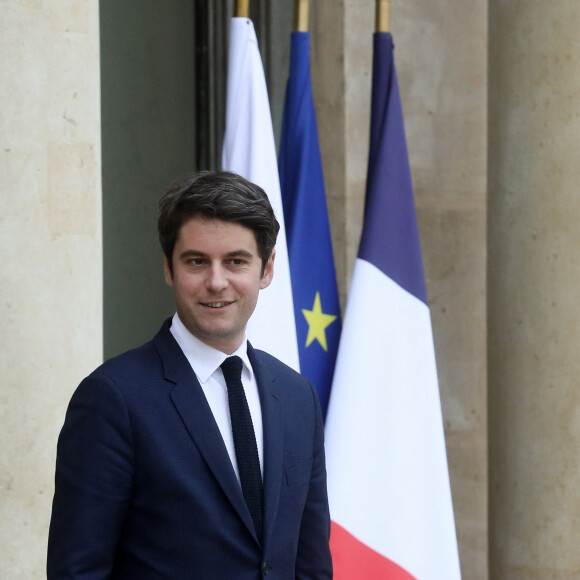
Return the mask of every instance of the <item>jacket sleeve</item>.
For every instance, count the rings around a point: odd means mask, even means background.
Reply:
[[[324,436],[322,415],[319,402],[314,387],[312,387],[313,400],[315,407],[315,423],[313,447],[313,461],[309,489],[301,523],[296,564],[296,580],[324,580],[333,578],[332,563],[329,545],[330,531],[330,518],[327,491],[327,483],[324,446]]]
[[[103,375],[93,374],[82,382],[71,399],[57,447],[55,487],[48,543],[47,580],[90,578],[94,580],[111,577],[116,549],[131,494],[133,476],[131,431],[128,411],[120,392],[112,380]]]

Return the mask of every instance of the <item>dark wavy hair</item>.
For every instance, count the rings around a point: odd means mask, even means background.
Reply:
[[[191,218],[198,216],[207,218],[239,223],[252,230],[255,236],[262,263],[262,273],[274,248],[278,232],[280,227],[264,189],[234,173],[222,171],[214,172],[204,171],[178,179],[169,188],[159,201],[158,235],[162,250],[167,259],[171,273],[173,270],[173,251],[182,225]]]

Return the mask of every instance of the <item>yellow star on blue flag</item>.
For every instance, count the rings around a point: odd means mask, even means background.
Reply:
[[[309,328],[306,343],[306,347],[310,346],[314,340],[317,340],[325,351],[328,351],[326,335],[325,329],[336,320],[337,316],[323,313],[321,304],[320,293],[316,292],[315,298],[312,310],[302,309],[302,312],[307,321]]]

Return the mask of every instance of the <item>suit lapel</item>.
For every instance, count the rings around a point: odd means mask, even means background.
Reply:
[[[170,321],[166,322],[154,340],[157,349],[162,359],[165,379],[176,385],[171,394],[171,398],[192,439],[221,487],[244,523],[255,537],[254,525],[220,432],[203,391],[188,361],[169,331]]]
[[[284,421],[283,412],[283,402],[277,378],[270,369],[260,352],[255,350],[248,343],[248,353],[257,382],[259,391],[262,410],[264,453],[264,543],[266,547],[275,522],[278,508],[283,470]]]

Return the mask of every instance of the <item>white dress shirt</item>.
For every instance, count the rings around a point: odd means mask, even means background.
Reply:
[[[243,360],[242,381],[253,424],[257,445],[261,471],[263,476],[263,431],[261,407],[257,383],[252,367],[247,354],[247,342],[246,338],[235,352],[228,355],[204,343],[189,332],[176,313],[173,318],[170,331],[188,360],[201,386],[223,439],[239,482],[239,473],[236,458],[230,415],[226,383],[220,365],[229,356],[237,355]]]

